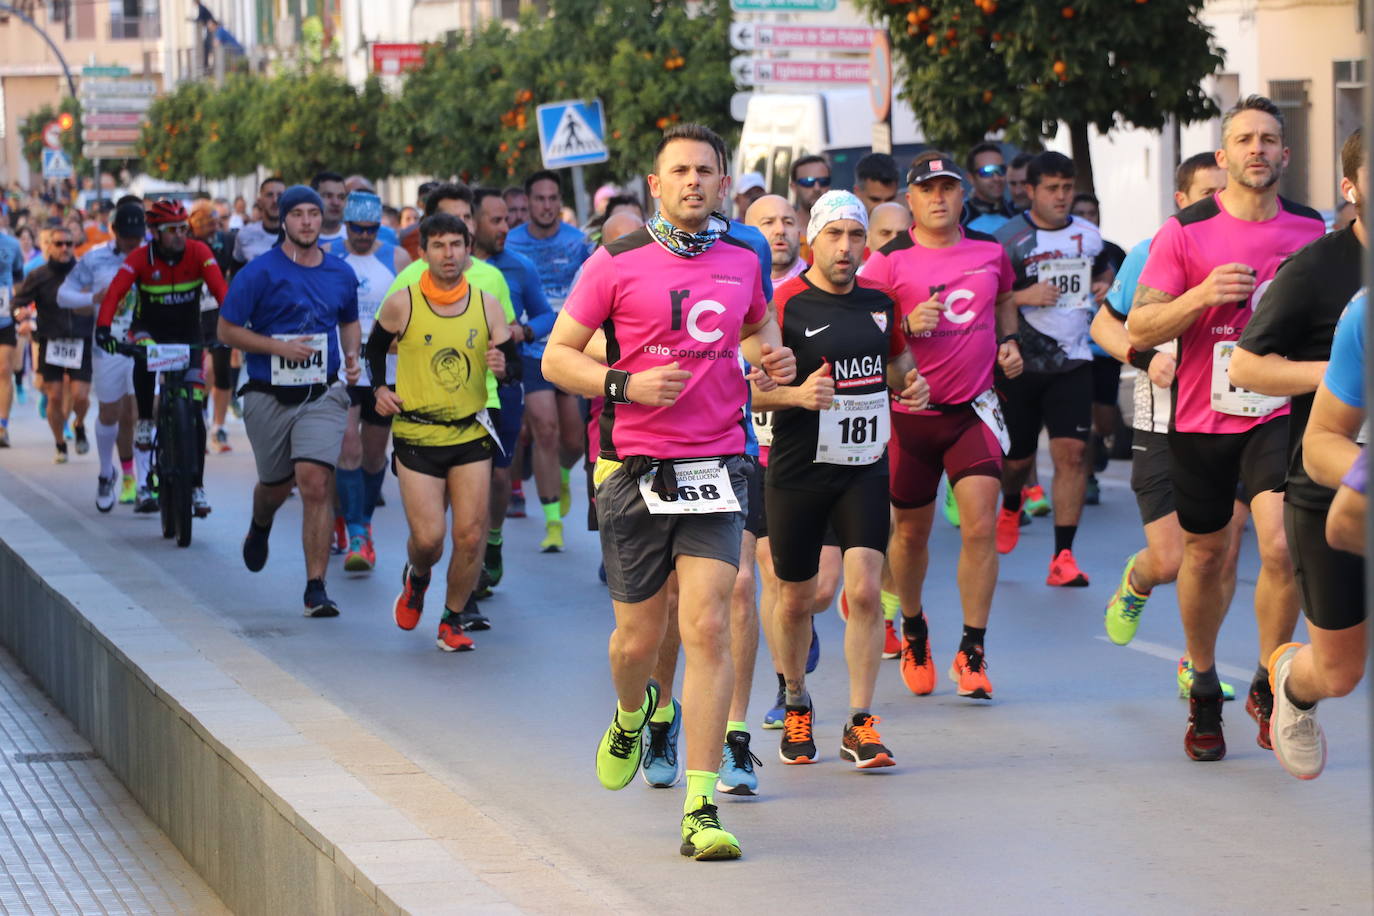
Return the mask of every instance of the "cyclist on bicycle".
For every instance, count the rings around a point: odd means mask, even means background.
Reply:
[[[114,353],[119,345],[110,331],[117,304],[132,287],[137,287],[138,299],[128,333],[130,343],[190,344],[194,348],[186,377],[198,403],[204,403],[205,387],[200,349],[203,345],[200,312],[202,286],[206,287],[220,304],[228,291],[212,250],[202,242],[189,238],[189,217],[183,205],[175,200],[160,200],[151,206],[146,221],[154,238],[131,253],[114,277],[102,301],[96,323],[96,346]],[[138,416],[134,445],[144,451],[152,449],[154,428],[153,411],[156,377],[141,363],[134,367],[134,385]],[[203,488],[203,467],[206,439],[203,411],[197,411],[198,458],[193,488],[193,511],[198,518],[207,516],[211,510]],[[146,480],[139,482],[136,510],[154,511],[157,499]]]

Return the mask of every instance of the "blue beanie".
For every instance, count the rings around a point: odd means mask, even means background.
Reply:
[[[291,210],[302,204],[312,204],[323,211],[323,202],[317,192],[308,186],[299,184],[289,187],[282,195],[278,203],[280,217],[284,219]]]
[[[382,203],[379,196],[372,192],[361,190],[356,190],[349,193],[346,199],[343,216],[345,222],[364,224],[371,224],[380,223],[382,216]]]

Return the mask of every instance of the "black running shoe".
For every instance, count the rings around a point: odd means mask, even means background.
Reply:
[[[304,615],[313,618],[328,618],[338,616],[340,612],[336,603],[327,595],[323,579],[313,579],[308,581],[304,595]]]
[[[1273,750],[1270,735],[1270,722],[1274,705],[1274,695],[1267,680],[1257,680],[1251,684],[1245,707],[1246,711],[1254,720],[1258,726],[1257,743],[1262,749]]]
[[[474,597],[470,596],[463,610],[459,612],[457,616],[462,629],[469,631],[483,631],[491,628],[489,619],[481,613]]]
[[[250,521],[250,528],[243,542],[242,555],[246,568],[252,572],[257,572],[264,568],[268,555],[270,528],[260,528],[254,522]],[[136,507],[135,511],[142,511]]]
[[[1188,726],[1185,733],[1185,751],[1192,760],[1202,762],[1218,761],[1225,757],[1226,749],[1222,726],[1222,710],[1223,698],[1220,694],[1214,697],[1189,696],[1190,713]]]
[[[875,726],[881,721],[879,717],[866,713],[856,713],[845,728],[840,753],[842,757],[851,761],[860,769],[887,767],[895,765],[895,759],[882,742]]]
[[[813,732],[814,718],[814,706],[798,706],[786,705],[782,736],[779,754],[783,764],[808,764],[816,761],[817,755]]]

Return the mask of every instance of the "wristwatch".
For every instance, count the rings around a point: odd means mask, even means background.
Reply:
[[[1008,342],[1016,342],[1019,347],[1020,340],[1020,336],[1019,332],[1012,332],[1001,337],[998,341],[999,346]]]

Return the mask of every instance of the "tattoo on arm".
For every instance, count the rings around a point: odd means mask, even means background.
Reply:
[[[1147,305],[1158,304],[1173,301],[1176,297],[1154,288],[1139,283],[1136,288],[1132,307],[1137,308]]]

